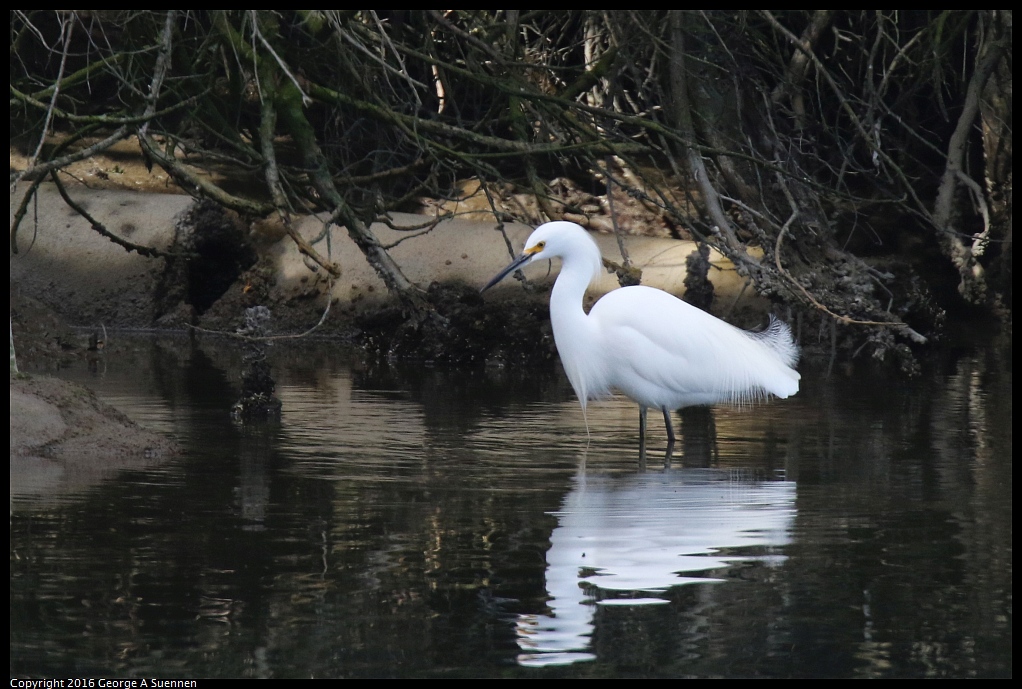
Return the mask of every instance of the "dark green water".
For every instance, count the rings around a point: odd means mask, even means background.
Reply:
[[[186,452],[101,478],[54,476],[49,483],[11,487],[11,677],[817,677],[1004,677],[1012,674],[1012,387],[1010,349],[948,354],[911,382],[863,371],[829,378],[807,367],[798,397],[745,409],[687,413],[680,424],[685,438],[665,466],[663,426],[653,422],[647,462],[638,461],[636,406],[621,398],[589,406],[589,441],[578,405],[559,375],[355,365],[327,345],[280,349],[272,356],[284,412],[280,424],[239,427],[228,418],[239,387],[240,356],[223,343],[200,349],[138,340],[130,351],[111,352],[97,368],[64,369],[56,374],[86,383],[134,419],[177,438]]]

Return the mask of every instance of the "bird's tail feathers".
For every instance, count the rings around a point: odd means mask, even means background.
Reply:
[[[760,332],[749,332],[751,336],[765,345],[787,366],[793,367],[797,364],[800,354],[799,348],[793,339],[790,326],[772,314],[768,326]]]

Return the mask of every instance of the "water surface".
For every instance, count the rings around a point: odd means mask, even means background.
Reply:
[[[833,375],[803,367],[803,389],[796,398],[748,408],[688,411],[679,422],[684,437],[667,463],[663,427],[651,422],[648,457],[639,461],[636,406],[623,398],[592,404],[586,421],[558,371],[457,370],[359,363],[328,344],[277,346],[271,356],[284,411],[280,423],[237,425],[227,413],[240,387],[241,355],[229,345],[139,340],[96,363],[55,372],[86,384],[137,421],[179,440],[184,454],[60,490],[12,486],[11,551],[11,676],[206,677],[541,676],[940,677],[1011,676],[1012,597],[1010,349],[952,353],[927,364],[921,377],[905,381],[883,372]]]

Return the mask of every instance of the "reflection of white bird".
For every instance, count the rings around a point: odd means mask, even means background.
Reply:
[[[584,409],[588,400],[608,395],[612,389],[618,389],[640,405],[640,435],[644,437],[647,407],[654,407],[664,413],[669,444],[675,441],[669,410],[724,402],[737,404],[770,395],[785,398],[798,392],[800,376],[792,367],[799,356],[787,324],[772,318],[767,330],[757,333],[741,330],[661,290],[643,286],[625,287],[609,292],[594,305],[587,316],[582,307],[584,292],[603,266],[599,248],[585,230],[574,223],[559,221],[542,224],[528,239],[522,254],[484,287],[484,291],[521,266],[536,260],[560,258],[563,264],[550,296],[550,312],[556,346],[568,378]]]
[[[545,555],[546,612],[519,613],[516,626],[522,666],[541,666],[593,660],[598,631],[621,620],[609,607],[666,604],[674,597],[669,590],[689,584],[727,581],[710,573],[741,561],[744,568],[785,562],[784,547],[790,543],[796,512],[795,482],[761,481],[729,471],[674,469],[661,472],[615,475],[586,473],[583,463],[554,515],[558,523],[549,536],[550,546]]]

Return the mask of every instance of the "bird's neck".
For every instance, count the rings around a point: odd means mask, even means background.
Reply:
[[[599,262],[580,260],[584,257],[575,257],[564,262],[551,294],[550,305],[551,321],[556,345],[563,367],[571,384],[584,408],[588,399],[606,394],[606,385],[601,373],[600,338],[595,325],[583,309],[583,302],[586,290],[595,275]]]
[[[579,324],[586,322],[587,315],[583,309],[585,293],[589,285],[595,276],[594,269],[590,262],[574,257],[563,261],[560,273],[557,278],[552,290],[550,304],[551,318],[556,332],[558,324],[572,324],[576,327],[585,327]]]
[[[583,307],[586,290],[595,276],[593,263],[580,257],[575,257],[564,261],[551,293],[550,304],[551,321],[558,350],[562,359],[571,358],[564,355],[568,352],[578,350],[578,357],[585,358],[585,345],[595,342],[593,326]]]

